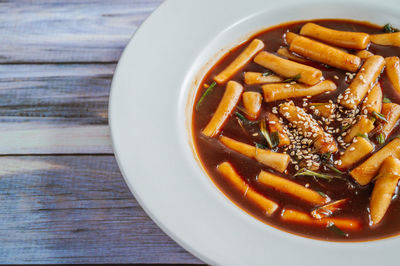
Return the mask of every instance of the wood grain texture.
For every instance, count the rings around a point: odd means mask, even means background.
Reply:
[[[38,156],[28,157],[0,157],[0,203],[0,263],[150,263],[201,263],[169,238],[152,222],[133,198],[122,178],[113,156]]]
[[[40,154],[89,153],[112,153],[108,125],[108,99],[112,76],[115,68],[115,64],[52,64],[28,65],[24,64],[10,65],[0,65],[0,122],[2,126],[0,130],[0,154]]]
[[[15,263],[201,263],[164,234],[143,211],[126,187],[112,154],[108,124],[108,99],[112,76],[119,56],[133,33],[148,15],[160,4],[163,0],[34,0],[0,0],[0,224],[0,264]]]
[[[163,0],[115,0],[111,1],[101,0],[70,0],[66,1],[50,0],[19,0],[17,1],[0,1],[0,63],[31,62],[113,62],[117,61],[122,51],[132,35],[151,12],[160,4]]]

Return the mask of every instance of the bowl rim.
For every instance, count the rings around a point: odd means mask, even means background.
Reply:
[[[111,130],[111,138],[117,162],[120,168],[125,181],[139,203],[145,211],[158,226],[169,236],[200,259],[211,264],[233,262],[224,256],[218,259],[222,252],[206,253],[193,245],[193,243],[181,234],[177,234],[175,230],[165,224],[164,220],[153,207],[148,205],[148,198],[145,199],[136,186],[139,179],[132,179],[132,171],[131,167],[127,165],[126,154],[122,150],[124,146],[121,142],[121,124],[128,121],[125,116],[121,121],[121,112],[128,110],[125,101],[123,104],[125,108],[120,108],[117,103],[121,100],[121,93],[119,93],[125,85],[120,85],[127,82],[125,70],[129,65],[127,60],[132,58],[133,49],[139,49],[137,43],[146,41],[147,32],[157,30],[161,24],[166,19],[178,8],[184,6],[187,10],[198,8],[206,4],[210,4],[214,1],[209,0],[203,1],[203,4],[196,3],[193,7],[179,0],[167,0],[151,15],[145,21],[128,43],[127,47],[122,54],[120,61],[117,66],[111,87],[109,103],[109,122]],[[185,116],[178,112],[182,111],[183,106],[187,106],[187,101],[189,92],[187,88],[192,81],[194,70],[199,70],[199,65],[206,66],[205,61],[198,58],[205,53],[201,51],[200,55],[193,57],[198,61],[196,66],[189,64],[190,68],[186,73],[193,73],[185,76],[185,80],[180,80],[181,89],[176,96],[179,98],[178,103],[180,105],[170,112],[176,114],[179,121],[173,121],[175,126],[181,130],[187,122],[187,118],[182,124],[182,120]],[[229,17],[232,24],[227,26],[226,24],[215,30],[219,34],[228,32],[233,28],[239,26],[245,21],[264,12],[269,11],[266,7],[263,11],[254,11],[246,17],[240,17],[238,21],[237,15]],[[316,247],[320,246],[332,248],[334,245],[338,250],[342,250],[345,245],[347,249],[355,243],[350,242],[341,243],[339,248],[334,242],[324,243],[317,240],[296,236],[290,233],[291,237],[287,237],[297,245],[301,243],[305,243],[304,239],[318,242],[310,245]],[[367,246],[377,248],[379,240],[372,242],[357,242],[355,249],[359,251]],[[362,1],[355,0],[353,1],[336,1],[336,4],[346,4],[350,2],[353,4],[365,4],[375,5],[374,1],[370,0]],[[220,195],[215,196],[224,203],[221,205],[227,208],[237,208],[236,205]],[[243,217],[242,211],[232,210],[234,214],[248,222],[248,213]],[[282,0],[280,6],[293,3],[295,0]],[[259,221],[249,223],[259,228],[260,223],[264,226],[266,224]],[[328,0],[311,1],[320,4],[333,2]],[[384,3],[385,7],[388,7],[396,1],[391,0]],[[181,137],[185,134],[181,131],[171,130]],[[252,0],[252,3],[262,4],[262,0]],[[218,3],[216,6],[222,11],[223,5]],[[218,188],[214,187],[213,194],[217,190],[221,195],[221,191]],[[227,45],[232,47],[237,46],[238,42]],[[253,32],[249,32],[245,35],[250,37],[257,29]],[[213,41],[209,39],[203,42],[209,44]],[[391,246],[393,239],[387,239]],[[175,25],[179,25],[177,20],[173,20]],[[278,232],[268,232],[274,235]],[[305,3],[310,3],[310,1],[301,1]],[[145,171],[140,175],[146,175]],[[275,229],[281,234],[281,230]],[[187,151],[183,155],[188,155]],[[287,22],[286,19],[281,22]],[[384,246],[388,246],[387,242]]]

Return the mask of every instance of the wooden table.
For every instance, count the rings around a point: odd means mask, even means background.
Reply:
[[[112,76],[120,55],[132,35],[148,15],[160,4],[162,0],[34,0],[0,0],[0,251],[0,263],[201,263],[162,232],[143,211],[129,191],[118,169],[110,142],[108,123],[108,98]]]

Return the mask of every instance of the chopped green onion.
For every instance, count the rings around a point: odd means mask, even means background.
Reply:
[[[240,111],[244,113],[245,115],[249,115],[249,114],[246,110],[246,109],[239,106],[235,107]]]
[[[258,123],[258,121],[251,121],[247,119],[244,115],[238,112],[235,112],[235,116],[245,124],[250,125],[252,125]]]
[[[384,97],[382,101],[384,103],[391,103],[392,102],[389,98],[385,97]]]
[[[207,89],[200,98],[197,104],[196,105],[196,111],[198,111],[201,104],[204,100],[207,95],[212,92],[212,91],[217,84],[215,81],[207,88]]]
[[[369,140],[368,135],[364,133],[365,134],[359,133],[355,136],[366,138],[365,139]]]
[[[368,115],[368,119],[372,121],[374,123],[376,120],[376,118],[370,115]]]
[[[327,167],[333,171],[337,173],[342,175],[346,173],[342,171],[341,171],[334,166],[330,164],[326,164],[326,168]]]
[[[328,198],[330,197],[326,194],[322,192],[317,190],[316,192],[322,196],[323,197]]]
[[[384,144],[385,140],[385,137],[383,133],[379,133],[381,134],[378,134],[376,138],[379,145],[380,144]]]
[[[271,149],[277,146],[277,145],[276,141],[273,142],[270,136],[268,131],[267,131],[265,119],[260,122],[260,130],[262,134],[266,140],[268,144],[268,145]]]
[[[301,74],[297,74],[296,76],[286,79],[283,81],[285,83],[296,82],[301,78]]]
[[[270,134],[271,140],[273,144],[275,147],[279,145],[279,140],[280,142],[279,135],[279,134],[276,130],[275,132],[273,132]]]
[[[348,235],[350,234],[346,233],[339,228],[332,222],[330,222],[327,226],[328,229],[340,236],[346,237],[350,236]]]
[[[305,168],[303,168],[299,170],[294,176],[311,176],[328,180],[330,180],[334,177],[331,176],[319,173],[313,171]]]
[[[254,142],[256,148],[263,149],[267,149],[267,147],[266,146],[256,142]]]
[[[383,32],[387,33],[391,33],[398,32],[399,30],[395,28],[390,24],[389,23],[385,25],[384,24],[383,31]]]
[[[267,76],[271,75],[274,73],[272,71],[269,71],[262,73],[262,76],[266,77]]]
[[[381,120],[387,123],[388,123],[388,121],[384,115],[379,113],[375,111],[373,111],[372,114],[376,119]]]
[[[325,153],[321,155],[321,160],[326,161],[330,160],[332,154],[329,152]]]
[[[346,130],[349,129],[351,125],[352,124],[347,125],[342,127],[342,132],[348,131]]]

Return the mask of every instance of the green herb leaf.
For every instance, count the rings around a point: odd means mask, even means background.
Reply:
[[[311,176],[324,179],[326,180],[330,180],[334,177],[331,176],[319,173],[313,171],[305,168],[303,168],[299,170],[294,176]]]
[[[322,196],[323,197],[328,198],[330,197],[326,194],[322,192],[317,190],[316,192]]]
[[[369,140],[368,135],[364,133],[365,134],[359,133],[355,136],[366,138],[365,139]]]
[[[370,120],[374,123],[376,120],[376,118],[370,115],[367,116],[369,120]]]
[[[266,77],[267,76],[271,75],[274,73],[272,71],[269,71],[262,73],[262,76]]]
[[[351,126],[351,124],[347,125],[342,127],[342,132],[348,131],[346,130],[349,129]]]
[[[297,74],[296,76],[286,79],[283,81],[285,83],[296,82],[301,78],[301,74]]]
[[[266,124],[265,120],[261,120],[260,125],[260,130],[262,134],[266,140],[268,144],[268,145],[272,150],[272,148],[276,147],[277,143],[272,141],[268,131],[267,132]]]
[[[349,234],[343,231],[339,228],[332,222],[330,222],[327,226],[328,229],[340,236],[347,237],[349,236]]]
[[[387,123],[388,123],[388,121],[384,115],[379,113],[375,111],[373,111],[372,114],[376,119],[383,121]]]
[[[383,133],[378,134],[376,137],[376,141],[377,139],[378,144],[384,144],[385,142],[385,137]]]
[[[279,134],[276,130],[274,133],[273,131],[270,135],[270,136],[272,143],[274,146],[275,147],[279,145],[279,140],[280,142],[279,135]]]
[[[346,173],[342,171],[341,171],[334,166],[330,164],[326,164],[326,168],[327,167],[333,171],[337,173],[342,175]]]
[[[392,102],[389,98],[385,97],[384,97],[382,101],[384,103],[391,103]]]
[[[258,121],[251,121],[247,119],[244,115],[238,112],[235,112],[235,116],[240,120],[241,120],[241,122],[247,125],[252,125],[258,123]]]
[[[383,30],[382,28],[383,32],[387,33],[391,33],[398,32],[399,30],[395,28],[390,24],[389,23],[385,25],[384,24]]]
[[[197,104],[196,105],[196,111],[198,111],[202,102],[203,102],[206,96],[210,93],[211,93],[214,88],[214,87],[218,84],[214,81],[207,89],[200,98]]]
[[[267,147],[266,146],[256,142],[254,142],[256,148],[263,149],[267,149]]]
[[[321,160],[324,161],[329,161],[330,159],[332,154],[330,152],[326,152],[328,153],[325,153],[321,155]]]

